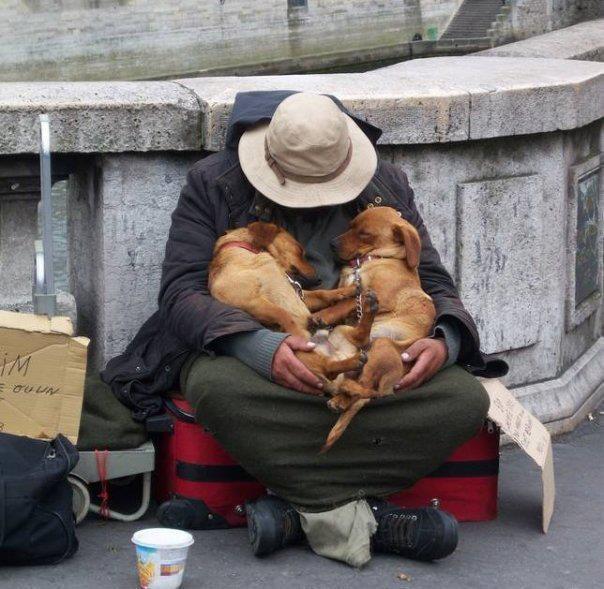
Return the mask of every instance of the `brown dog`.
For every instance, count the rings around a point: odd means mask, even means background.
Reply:
[[[312,311],[316,311],[355,296],[357,287],[352,283],[333,290],[302,291],[292,277],[299,276],[309,279],[315,278],[314,268],[305,260],[303,247],[286,231],[271,223],[255,222],[246,227],[229,231],[216,242],[209,274],[209,285],[212,296],[218,300],[247,312],[265,326],[276,328],[284,332],[310,339],[309,325]],[[324,390],[335,395],[343,377],[337,378],[341,374],[361,370],[363,357],[360,350],[368,345],[370,331],[377,307],[374,296],[365,297],[363,319],[357,326],[340,325],[330,332],[323,331],[318,334],[316,349],[311,352],[296,352],[297,357],[324,383]]]
[[[402,362],[401,353],[416,341],[429,335],[435,316],[435,309],[431,299],[421,288],[418,269],[421,246],[419,235],[414,227],[390,207],[373,207],[359,214],[352,222],[348,231],[334,240],[334,248],[341,260],[350,264],[342,270],[340,288],[356,285],[376,293],[379,307],[371,328],[370,338],[372,342],[367,361],[357,381],[346,377],[340,385],[340,393],[329,401],[330,407],[343,413],[329,434],[324,450],[329,449],[342,434],[356,413],[373,398],[393,394],[393,387],[408,370]],[[314,315],[315,321],[333,324],[348,317],[354,306],[350,301],[343,301]]]

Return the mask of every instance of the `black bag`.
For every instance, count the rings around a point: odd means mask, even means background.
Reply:
[[[78,450],[61,434],[51,442],[0,433],[0,564],[12,565],[55,564],[71,556],[77,551],[78,543],[75,534],[75,523],[72,507],[72,490],[66,476],[75,466],[79,458]]]

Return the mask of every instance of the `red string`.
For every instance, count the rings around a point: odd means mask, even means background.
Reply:
[[[101,499],[100,508],[100,516],[105,519],[110,519],[108,502],[109,500],[109,495],[107,483],[107,461],[109,453],[107,450],[100,451],[95,449],[95,456],[98,473],[101,485],[101,492],[96,496]]]

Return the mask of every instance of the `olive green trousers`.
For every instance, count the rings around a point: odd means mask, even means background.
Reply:
[[[430,381],[418,388],[373,401],[357,415],[343,435],[327,454],[318,453],[337,416],[327,408],[325,398],[311,396],[290,390],[268,381],[236,359],[229,357],[192,356],[181,372],[181,388],[195,412],[196,418],[247,471],[279,496],[287,500],[303,511],[314,512],[326,511],[365,497],[384,497],[406,488],[441,465],[456,448],[477,433],[486,416],[489,403],[485,390],[475,378],[458,366],[451,366],[437,373]]]

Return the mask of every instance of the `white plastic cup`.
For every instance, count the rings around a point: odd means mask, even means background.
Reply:
[[[166,528],[150,528],[137,531],[131,538],[136,547],[136,558],[140,589],[178,589],[182,583],[189,548],[194,542],[193,536],[189,533],[181,530]]]

